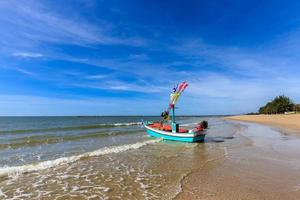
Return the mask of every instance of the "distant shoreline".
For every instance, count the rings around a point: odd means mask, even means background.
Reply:
[[[258,123],[268,125],[275,126],[280,128],[284,128],[296,130],[297,132],[300,131],[300,114],[280,114],[276,115],[241,115],[224,117],[224,119],[241,121]]]

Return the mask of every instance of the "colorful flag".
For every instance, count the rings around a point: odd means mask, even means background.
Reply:
[[[177,88],[179,89],[173,91],[173,92],[172,94],[171,92],[170,99],[169,109],[173,108],[176,103],[178,100],[183,91],[185,90],[188,85],[186,81],[182,82]]]

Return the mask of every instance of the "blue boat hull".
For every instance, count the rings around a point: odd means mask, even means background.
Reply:
[[[203,142],[205,137],[205,134],[201,134],[197,136],[189,137],[185,137],[182,135],[181,137],[170,135],[172,134],[167,135],[159,132],[152,129],[152,130],[146,127],[147,132],[150,136],[158,138],[162,138],[168,140],[180,141],[185,142]]]

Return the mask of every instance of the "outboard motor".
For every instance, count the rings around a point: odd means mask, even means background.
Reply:
[[[199,123],[198,123],[196,127],[194,127],[193,131],[196,132],[203,131],[203,130],[208,128],[208,122],[204,120],[205,121],[203,121]]]
[[[208,127],[208,122],[204,120],[199,124],[201,125],[203,129],[207,129]]]

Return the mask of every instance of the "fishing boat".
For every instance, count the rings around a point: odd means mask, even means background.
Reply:
[[[173,91],[170,96],[170,102],[167,110],[161,114],[162,120],[157,122],[143,122],[144,127],[149,135],[154,137],[161,138],[168,140],[172,140],[186,142],[199,142],[204,141],[206,133],[205,129],[207,128],[207,121],[203,121],[191,129],[190,130],[180,126],[175,120],[175,105],[183,91],[184,91],[189,84],[185,81],[173,88]],[[172,111],[171,120],[169,115],[170,111]]]

